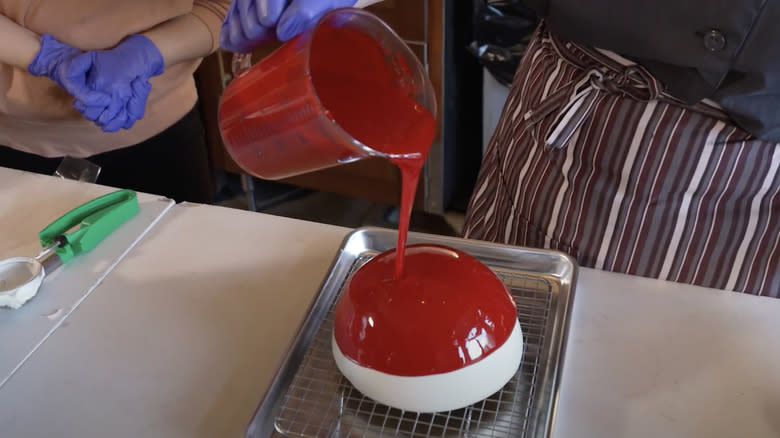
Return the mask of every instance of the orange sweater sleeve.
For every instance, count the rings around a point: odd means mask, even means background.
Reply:
[[[208,27],[211,32],[212,38],[212,52],[219,48],[219,35],[222,23],[226,16],[230,4],[230,0],[194,0],[192,13],[202,21]]]

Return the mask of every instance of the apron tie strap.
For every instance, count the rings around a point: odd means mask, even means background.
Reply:
[[[582,74],[578,75],[553,93],[541,100],[536,108],[525,113],[524,118],[530,124],[534,141],[543,144],[547,148],[561,149],[565,147],[574,135],[589,118],[596,103],[610,94],[619,94],[636,100],[645,102],[662,98],[662,86],[646,69],[636,64],[621,65],[616,62],[594,59],[587,63],[574,57],[570,52],[573,43],[564,43],[554,38],[548,40],[565,61],[581,70]],[[553,121],[542,133],[541,122],[553,116]]]

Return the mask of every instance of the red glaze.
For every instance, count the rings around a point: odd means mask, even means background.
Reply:
[[[351,144],[345,146],[336,132],[336,126],[372,149],[382,152],[401,169],[403,184],[398,246],[402,255],[419,175],[436,131],[435,119],[432,114],[415,100],[409,81],[409,69],[402,56],[396,54],[390,59],[382,43],[370,35],[354,29],[323,24],[313,33],[308,57],[303,55],[306,49],[306,35],[287,43],[230,83],[221,99],[219,119],[221,131],[227,148],[235,160],[251,172],[266,178],[277,178],[351,159],[356,153]],[[400,277],[403,270],[403,257],[399,257],[396,266],[396,276]],[[323,116],[337,123],[324,125],[318,122]]]
[[[436,131],[435,118],[413,98],[402,76],[408,68],[397,58],[389,62],[381,44],[371,37],[353,29],[323,26],[313,37],[309,61],[301,53],[305,42],[300,39],[287,44],[230,84],[224,93],[220,110],[220,126],[228,148],[233,156],[244,168],[268,178],[280,177],[306,169],[310,170],[351,158],[355,151],[340,143],[332,125],[314,123],[324,116],[362,143],[387,155],[401,170],[402,180],[401,210],[397,248],[374,258],[354,275],[336,309],[335,338],[342,352],[361,365],[395,375],[416,376],[449,372],[477,362],[503,344],[512,332],[516,319],[516,307],[500,280],[480,262],[464,253],[440,246],[412,246],[405,252],[407,232],[419,175]]]
[[[395,64],[388,63],[385,53],[373,38],[352,29],[323,27],[317,34],[313,43],[311,59],[312,81],[318,97],[333,119],[347,132],[356,139],[375,150],[384,153],[401,170],[402,182],[401,210],[399,220],[399,236],[397,246],[404,255],[407,232],[419,176],[436,131],[435,119],[423,106],[419,104],[399,80],[397,69],[404,71],[409,69],[397,58]],[[404,259],[402,255],[396,262],[395,276],[400,277],[403,271]]]
[[[458,250],[436,245],[412,245],[407,248],[405,273],[400,280],[394,278],[396,251],[392,250],[378,255],[361,267],[349,281],[335,310],[334,335],[341,352],[360,365],[390,374],[402,376],[419,376],[449,372],[473,364],[490,354],[508,339],[516,323],[516,307],[512,298],[499,278],[478,260]]]
[[[397,79],[398,72],[387,62],[384,51],[370,37],[350,29],[324,28],[316,34],[311,53],[312,82],[320,101],[340,127],[364,144],[387,155],[401,170],[402,182],[401,208],[397,249],[377,256],[360,269],[352,278],[336,309],[335,336],[342,353],[364,366],[395,375],[416,376],[449,372],[476,362],[504,343],[513,330],[516,320],[516,306],[501,281],[485,266],[467,254],[440,246],[414,246],[405,251],[408,227],[419,175],[435,134],[435,118],[414,99]],[[404,264],[404,253],[409,260]],[[404,68],[396,62],[395,68]]]
[[[320,26],[311,36],[311,47],[307,45],[309,34],[305,34],[285,44],[228,84],[220,102],[219,121],[222,136],[231,155],[244,169],[265,178],[276,179],[352,160],[360,156],[352,143],[341,134],[342,130],[368,147],[390,154],[410,154],[420,163],[424,160],[435,133],[435,118],[414,99],[409,77],[409,68],[400,54],[388,54],[382,42],[367,34],[352,28],[334,27],[329,22]]]

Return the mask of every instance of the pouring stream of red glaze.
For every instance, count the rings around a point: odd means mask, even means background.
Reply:
[[[432,114],[416,101],[400,79],[405,65],[397,60],[389,63],[382,47],[371,37],[355,30],[342,28],[324,28],[318,31],[311,50],[312,81],[318,97],[333,119],[354,138],[373,149],[382,153],[400,169],[402,180],[401,207],[396,250],[378,255],[364,265],[351,277],[335,311],[334,335],[342,352],[362,365],[396,375],[417,376],[452,371],[480,360],[502,345],[515,327],[516,308],[504,285],[493,272],[475,258],[454,249],[433,245],[413,245],[406,251],[407,234],[419,176],[435,134],[435,120]]]
[[[349,134],[374,150],[384,153],[400,170],[402,179],[401,207],[398,227],[397,258],[394,278],[400,279],[404,271],[404,256],[411,213],[419,177],[436,131],[435,120],[431,113],[415,100],[401,82],[402,74],[409,69],[398,56],[389,64],[387,55],[372,37],[353,29],[333,27],[324,27],[319,30],[313,42],[310,65],[314,88],[323,106],[328,109],[333,119]]]

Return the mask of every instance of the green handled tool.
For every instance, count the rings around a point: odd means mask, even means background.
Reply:
[[[136,193],[131,190],[118,190],[85,203],[66,213],[41,231],[38,236],[43,249],[35,258],[25,257],[16,257],[0,261],[0,307],[4,306],[18,308],[36,294],[47,269],[51,271],[61,264],[66,263],[74,257],[90,251],[108,235],[129,219],[137,214],[139,209]]]
[[[120,190],[92,200],[68,212],[38,233],[43,249],[57,244],[56,252],[63,263],[67,263],[74,256],[90,251],[109,234],[138,212],[139,208],[136,193],[131,190]],[[69,233],[77,224],[79,228]]]

